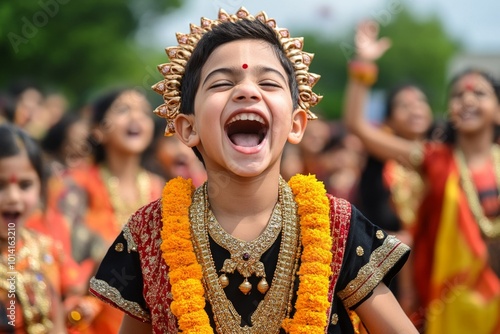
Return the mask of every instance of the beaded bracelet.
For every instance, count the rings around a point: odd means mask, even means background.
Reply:
[[[378,68],[376,64],[371,62],[367,62],[359,60],[351,60],[348,65],[348,71],[350,78],[366,86],[372,86],[376,82],[378,75]]]

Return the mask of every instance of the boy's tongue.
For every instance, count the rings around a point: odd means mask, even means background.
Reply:
[[[250,147],[257,146],[259,143],[259,135],[257,134],[241,133],[238,133],[231,135],[230,140],[235,144],[239,146],[246,147]]]

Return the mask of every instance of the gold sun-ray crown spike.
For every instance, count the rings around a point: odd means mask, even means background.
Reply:
[[[177,46],[167,47],[165,50],[170,62],[158,65],[158,71],[163,75],[164,79],[153,85],[152,89],[163,97],[164,102],[153,111],[158,116],[166,119],[167,123],[164,135],[171,136],[175,131],[174,120],[181,110],[181,82],[185,71],[185,67],[195,47],[204,34],[220,23],[229,21],[234,22],[245,19],[252,20],[259,20],[273,28],[278,36],[287,56],[293,64],[299,91],[299,107],[307,112],[308,119],[314,119],[318,118],[310,109],[318,104],[322,98],[312,91],[312,87],[318,82],[320,75],[309,72],[309,67],[315,55],[303,51],[303,37],[291,37],[288,29],[279,27],[274,19],[269,17],[263,10],[253,17],[246,8],[242,7],[234,14],[229,14],[221,8],[215,21],[204,17],[200,18],[200,26],[190,23],[190,33],[176,33]]]

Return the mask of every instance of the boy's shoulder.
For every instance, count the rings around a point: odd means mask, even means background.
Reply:
[[[328,193],[326,194],[329,200],[330,204],[331,215],[340,215],[349,216],[350,218],[352,208],[351,204],[348,200],[338,197],[336,197]]]
[[[160,237],[162,227],[161,202],[161,198],[151,202],[138,209],[129,219],[125,228],[137,242],[143,243],[147,238],[154,242],[154,239]],[[143,237],[147,234],[148,238]]]

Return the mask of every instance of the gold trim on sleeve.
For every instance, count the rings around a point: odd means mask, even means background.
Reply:
[[[126,224],[123,228],[122,233],[123,231],[124,238],[126,239],[127,243],[127,250],[129,254],[132,251],[137,252],[137,246],[134,240],[128,224]]]
[[[90,291],[100,299],[106,302],[114,305],[123,311],[132,316],[144,322],[150,322],[151,320],[150,314],[143,309],[138,303],[124,299],[121,295],[119,291],[115,288],[111,286],[105,281],[97,279],[93,276],[90,281]]]
[[[409,249],[409,247],[393,236],[389,235],[384,241],[385,242],[371,254],[369,262],[362,267],[358,272],[357,276],[341,291],[338,294],[346,307],[349,308],[355,305],[369,294],[382,280],[387,273]]]

